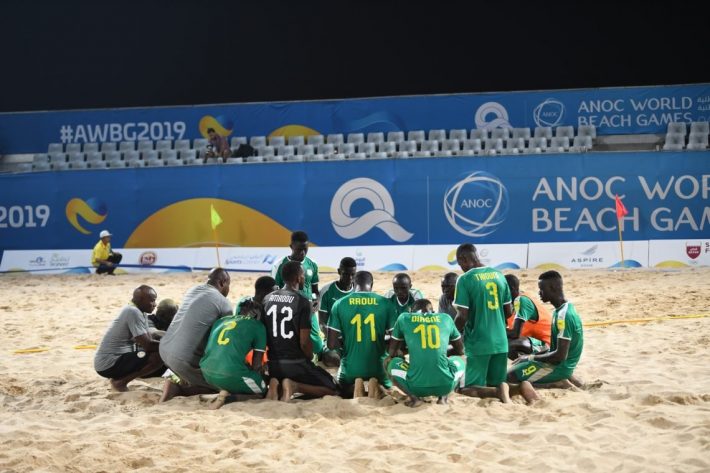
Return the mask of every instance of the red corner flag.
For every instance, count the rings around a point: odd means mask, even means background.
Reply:
[[[620,220],[620,219],[628,214],[628,211],[621,200],[618,195],[615,195],[615,203],[617,219]]]

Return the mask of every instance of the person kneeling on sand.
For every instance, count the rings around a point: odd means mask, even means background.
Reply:
[[[251,299],[241,302],[239,315],[228,316],[217,320],[213,326],[208,339],[204,355],[199,363],[205,380],[220,392],[210,407],[216,410],[227,402],[263,398],[266,392],[266,386],[261,373],[263,356],[266,349],[266,329],[263,323],[257,319],[261,311],[261,305]],[[253,349],[252,364],[246,364],[245,357]]]
[[[422,404],[421,397],[436,396],[439,404],[446,404],[449,396],[463,375],[465,369],[464,348],[462,338],[451,317],[444,313],[433,313],[432,303],[426,299],[419,299],[411,306],[412,313],[404,313],[399,316],[394,326],[389,347],[389,355],[383,362],[389,376],[397,387],[410,397],[406,404],[412,408]],[[409,364],[402,358],[395,356],[404,341],[409,350]],[[450,343],[456,356],[447,357],[447,348]]]
[[[100,376],[110,379],[111,387],[115,390],[123,392],[128,390],[127,384],[136,378],[145,376],[155,371],[163,364],[158,352],[160,343],[150,335],[146,314],[154,311],[157,295],[154,289],[143,284],[134,290],[131,304],[124,307],[116,318],[110,324],[99,346],[94,358],[94,368]]]

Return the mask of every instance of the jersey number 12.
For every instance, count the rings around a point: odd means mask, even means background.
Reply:
[[[272,333],[274,337],[286,339],[292,339],[295,333],[291,330],[286,331],[286,323],[293,319],[293,311],[291,307],[287,306],[283,306],[280,311],[282,315],[286,315],[281,319],[280,328],[280,336],[279,333],[279,325],[277,319],[277,312],[278,308],[276,305],[272,305],[267,311],[267,315],[271,317],[272,321]]]

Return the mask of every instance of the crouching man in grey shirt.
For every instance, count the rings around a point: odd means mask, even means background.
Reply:
[[[160,343],[150,335],[146,314],[152,313],[156,305],[157,294],[154,289],[146,285],[142,285],[134,290],[131,304],[124,307],[116,318],[111,323],[99,346],[94,359],[94,367],[98,374],[110,380],[111,387],[115,390],[123,392],[128,391],[127,384],[137,378],[147,375],[160,367],[162,362],[158,352]]]
[[[230,277],[227,271],[221,268],[216,268],[209,272],[207,283],[196,286],[188,290],[184,297],[177,313],[160,342],[160,356],[175,376],[166,379],[160,402],[165,402],[176,396],[186,396],[218,392],[206,382],[201,372],[199,363],[202,357],[212,325],[218,318],[232,314],[232,306],[226,298],[230,288]]]

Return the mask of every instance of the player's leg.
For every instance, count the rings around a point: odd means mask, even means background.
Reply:
[[[268,400],[277,401],[280,395],[280,384],[279,380],[272,376],[269,381],[267,393],[265,398]]]
[[[416,407],[422,404],[422,401],[413,392],[407,381],[407,372],[410,365],[402,358],[397,357],[392,358],[387,368],[387,372],[393,384],[400,390],[407,395],[408,399],[404,404],[410,407]]]
[[[187,362],[179,360],[164,360],[173,373],[169,378],[166,378],[160,402],[165,402],[177,396],[191,396],[201,394],[209,394],[217,392],[204,378],[199,367],[193,367]]]
[[[508,341],[508,359],[513,360],[518,359],[521,354],[533,354],[533,348],[530,341],[528,337],[522,337]]]
[[[365,397],[366,392],[365,391],[364,380],[361,378],[357,378],[354,380],[353,397],[354,398],[361,397]]]
[[[340,366],[341,356],[337,350],[332,350],[325,348],[324,349],[321,356],[321,360],[326,367],[333,368]]]
[[[120,392],[128,391],[127,384],[137,378],[151,373],[156,370],[163,364],[158,352],[144,352],[146,356],[142,358],[138,357],[136,352],[122,355],[117,362],[117,370],[114,375],[110,379],[111,388]]]
[[[282,364],[281,368],[284,374],[284,378],[282,382],[282,401],[289,401],[294,393],[298,392],[312,398],[319,398],[328,395],[337,395],[337,387],[330,373],[308,361],[305,360],[299,363]]]
[[[504,403],[510,403],[509,386],[506,382],[507,370],[507,353],[499,353],[490,356],[489,365],[487,373],[487,386],[495,386],[496,388],[497,397]]]
[[[490,355],[473,355],[467,354],[465,373],[460,382],[458,392],[466,396],[483,398],[492,397],[498,397],[497,387],[487,387],[486,385]]]
[[[373,377],[368,380],[368,387],[367,392],[368,398],[373,399],[380,399],[382,394],[382,387],[377,377]]]

